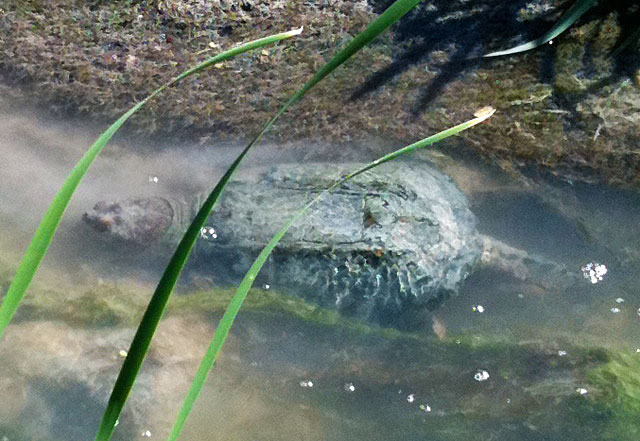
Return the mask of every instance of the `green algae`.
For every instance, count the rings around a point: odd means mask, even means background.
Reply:
[[[92,286],[76,286],[71,289],[60,290],[37,283],[32,288],[30,296],[26,297],[16,319],[18,321],[48,319],[60,320],[74,327],[99,327],[132,326],[138,323],[146,304],[149,288],[145,287],[134,288],[126,284],[100,281]],[[319,307],[294,296],[279,293],[270,289],[252,289],[243,306],[243,312],[256,314],[281,315],[319,326],[344,329],[356,333],[372,333],[389,338],[396,338],[412,336],[390,328],[376,328],[359,321],[344,317],[335,310]],[[213,287],[209,289],[179,294],[173,297],[167,308],[167,314],[180,314],[186,312],[204,313],[218,318],[225,311],[234,293],[234,288]],[[9,284],[11,271],[0,262],[0,288]]]
[[[629,352],[610,352],[607,363],[589,371],[586,375],[589,393],[589,398],[579,403],[574,410],[578,413],[581,420],[592,419],[601,421],[604,426],[603,438],[608,440],[625,441],[637,440],[640,435],[640,421],[638,417],[640,413],[640,354]]]
[[[569,37],[558,44],[554,59],[554,74],[555,80],[554,85],[557,93],[563,95],[582,94],[595,85],[602,81],[610,75],[613,69],[614,60],[611,55],[619,38],[621,31],[617,15],[612,13],[597,21],[593,21],[575,28],[569,33]],[[594,69],[587,68],[589,64],[593,65]]]
[[[594,432],[584,439],[599,439],[590,435],[601,434],[611,440],[636,440],[640,425],[634,419],[640,409],[640,357],[602,348],[577,347],[571,344],[560,344],[567,349],[568,356],[559,356],[554,348],[559,345],[543,341],[519,342],[510,337],[472,333],[450,336],[440,341],[427,333],[408,333],[390,329],[381,329],[341,316],[338,312],[310,304],[301,299],[269,290],[253,289],[248,296],[242,313],[250,317],[264,317],[268,320],[302,322],[303,326],[320,327],[338,335],[359,341],[366,335],[367,341],[420,348],[419,353],[428,353],[434,364],[430,369],[438,370],[437,366],[451,366],[447,370],[452,373],[470,363],[480,366],[493,365],[490,370],[494,384],[517,385],[522,395],[510,406],[494,402],[489,408],[485,395],[476,396],[465,389],[459,391],[462,416],[469,424],[499,412],[510,418],[527,418],[539,425],[557,423],[545,420],[545,400],[554,398],[554,408],[567,413],[568,417]],[[27,308],[20,319],[54,318],[78,327],[94,327],[133,326],[139,318],[145,294],[105,283],[83,290],[62,306],[51,300],[60,294],[52,290],[36,289]],[[168,315],[196,312],[216,319],[220,317],[233,293],[232,289],[214,288],[176,295],[169,304]],[[577,384],[583,384],[589,392],[585,398],[554,377],[561,372],[572,372]]]
[[[585,92],[590,83],[584,79],[579,78],[577,74],[583,66],[585,51],[584,45],[578,42],[566,42],[558,46],[555,59],[555,81],[554,85],[557,92],[561,94],[577,94]]]
[[[342,316],[338,311],[311,304],[300,298],[270,290],[253,288],[249,293],[244,302],[241,314],[266,314],[284,316],[310,324],[329,328],[340,329],[359,334],[374,334],[387,338],[399,338],[416,337],[416,335],[403,333],[395,329],[374,327],[360,321]],[[235,291],[233,288],[218,288],[211,290],[201,291],[175,296],[168,305],[167,314],[176,314],[185,311],[211,314],[217,316],[221,315],[226,309]]]
[[[467,391],[464,385],[452,392],[460,395],[461,419],[469,423],[450,432],[445,423],[438,432],[441,436],[472,432],[465,430],[487,416],[505,413],[505,418],[527,419],[536,426],[555,425],[560,417],[544,414],[548,399],[554,403],[553,408],[584,429],[584,439],[631,440],[635,441],[640,433],[640,423],[636,421],[640,408],[640,356],[627,349],[605,349],[589,345],[583,346],[574,338],[561,342],[554,340],[519,342],[511,336],[468,332],[438,340],[427,331],[410,333],[378,328],[340,315],[337,311],[319,307],[299,298],[264,289],[253,289],[246,300],[242,314],[274,320],[300,321],[304,326],[319,327],[355,341],[383,342],[394,347],[414,347],[433,360],[435,373],[439,366],[451,366],[446,371],[452,373],[470,363],[480,366],[490,363],[496,367],[490,370],[493,384],[511,384],[520,387],[521,396],[510,405],[494,403],[488,408],[487,397]],[[148,287],[133,288],[130,284],[101,282],[90,286],[77,286],[70,291],[59,290],[37,283],[18,320],[56,319],[76,327],[97,327],[132,326],[137,323],[148,295]],[[233,293],[232,288],[212,288],[177,294],[169,304],[168,314],[197,313],[209,315],[216,320],[223,313]],[[571,387],[554,377],[563,372],[572,372],[575,384]],[[7,283],[10,272],[9,265],[0,261],[0,282]],[[576,386],[584,386],[588,391],[586,397],[575,392]],[[566,348],[568,356],[557,355],[557,347]],[[65,302],[54,301],[63,297],[68,298]],[[450,422],[455,415],[442,420]]]
[[[141,318],[144,299],[141,294],[130,290],[121,288],[114,284],[107,284],[96,285],[92,288],[80,291],[59,291],[38,286],[33,288],[33,294],[23,302],[23,307],[16,317],[17,321],[48,319],[60,320],[74,327],[110,327],[118,325],[134,325]]]

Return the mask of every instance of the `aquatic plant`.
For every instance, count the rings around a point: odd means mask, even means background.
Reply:
[[[610,354],[602,353],[601,358],[607,362],[589,370],[586,375],[590,400],[586,400],[581,397],[575,397],[571,403],[571,414],[579,424],[598,422],[601,426],[603,439],[612,440],[626,440],[637,439],[640,434],[640,422],[637,417],[640,410],[640,361],[636,353],[614,352]]]

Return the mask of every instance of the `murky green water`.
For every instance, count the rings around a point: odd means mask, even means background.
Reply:
[[[563,264],[579,280],[568,288],[542,284],[529,285],[491,269],[472,273],[459,296],[449,300],[435,313],[434,332],[429,324],[409,333],[367,327],[317,311],[295,316],[276,306],[242,313],[184,432],[183,440],[563,440],[638,439],[638,424],[631,419],[638,403],[640,358],[640,293],[637,288],[640,203],[638,194],[533,175],[513,180],[494,167],[471,160],[437,158],[467,193],[483,233],[529,253]],[[130,288],[146,299],[166,256],[150,256],[146,250],[117,255],[79,223],[79,215],[97,200],[113,197],[185,191],[214,181],[232,150],[222,155],[199,147],[179,146],[154,153],[122,142],[98,162],[72,204],[36,284],[68,306],[64,322],[36,307],[23,311],[0,345],[0,382],[10,393],[0,399],[0,440],[91,439],[121,358],[118,351],[126,349],[133,329],[128,325],[109,326],[102,322],[79,328],[70,318],[79,311],[64,293],[97,289],[95,309],[106,286],[116,286],[115,297],[125,296]],[[0,217],[5,224],[0,239],[2,260],[8,273],[66,171],[94,136],[24,113],[9,113],[5,102],[2,131],[12,134],[0,143],[4,159],[0,169]],[[177,411],[183,394],[219,317],[219,312],[200,314],[192,308],[170,313],[116,434],[117,439],[163,439]],[[605,265],[608,273],[595,283],[581,276],[588,263]],[[253,158],[253,164],[290,157],[273,147]],[[353,149],[349,159],[369,159],[375,149],[363,152]],[[179,296],[187,300],[194,285],[184,285]],[[297,160],[304,158],[303,147],[293,154]],[[128,307],[140,310],[143,301]]]

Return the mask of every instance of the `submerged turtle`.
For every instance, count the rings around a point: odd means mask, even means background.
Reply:
[[[414,165],[402,162],[362,174],[321,199],[306,216],[296,222],[278,246],[262,272],[260,283],[267,284],[280,291],[292,293],[324,306],[334,307],[344,313],[386,326],[406,327],[420,312],[436,309],[445,298],[457,292],[462,281],[480,264],[492,264],[512,272],[519,278],[527,277],[530,269],[521,262],[535,262],[523,253],[478,234],[475,215],[470,211],[467,199],[450,178],[428,164]],[[204,229],[194,252],[198,270],[205,271],[219,285],[237,284],[257,254],[293,213],[355,166],[346,167],[333,164],[279,165],[248,178],[230,183]],[[145,245],[162,242],[175,246],[202,203],[201,196],[185,202],[158,196],[97,203],[91,211],[84,214],[84,220],[98,230],[125,241]]]

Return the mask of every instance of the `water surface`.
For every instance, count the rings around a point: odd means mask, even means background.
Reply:
[[[573,400],[591,400],[580,375],[599,363],[597,348],[640,357],[640,297],[637,288],[640,199],[637,193],[571,182],[534,173],[522,179],[511,178],[492,165],[454,154],[455,160],[430,157],[451,172],[469,198],[481,232],[527,252],[562,264],[579,277],[588,263],[605,264],[608,272],[597,284],[583,278],[569,289],[527,284],[489,269],[472,274],[458,296],[451,299],[435,313],[442,340],[438,339],[429,326],[407,333],[340,324],[332,326],[275,311],[242,313],[185,430],[183,440],[499,440],[602,439],[617,420],[610,415],[585,423]],[[75,195],[35,284],[51,289],[51,295],[98,286],[134,287],[142,298],[147,298],[167,257],[140,250],[126,252],[110,247],[78,220],[97,200],[143,195],[185,194],[214,184],[239,147],[180,144],[153,147],[133,138],[121,138],[104,151]],[[17,433],[35,440],[90,439],[95,431],[109,383],[100,378],[114,378],[119,349],[126,348],[133,330],[127,326],[74,328],[54,318],[24,313],[8,331],[7,341],[20,342],[25,346],[0,347],[7,370],[0,378],[14,390],[13,399],[0,401],[0,436],[13,440]],[[1,161],[0,166],[0,256],[11,270],[64,177],[100,130],[38,115],[31,109],[15,109],[0,96]],[[194,315],[193,311],[172,314],[166,337],[154,351],[115,436],[119,439],[161,439],[179,407],[182,395],[217,321],[216,314]],[[284,150],[274,146],[260,146],[243,171],[251,174],[252,165],[301,161],[309,156],[307,145]],[[341,157],[364,162],[387,146],[345,149]],[[310,158],[330,160],[331,145]],[[185,284],[180,289],[182,297],[195,287]]]

